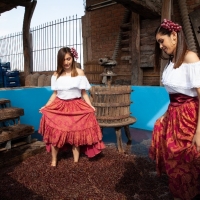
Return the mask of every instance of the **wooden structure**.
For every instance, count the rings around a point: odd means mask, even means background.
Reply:
[[[129,125],[136,122],[136,118],[130,116],[130,95],[132,91],[130,86],[111,85],[112,81],[112,77],[117,75],[112,71],[116,63],[115,61],[106,58],[104,59],[100,59],[100,63],[105,67],[104,72],[100,75],[106,78],[105,85],[99,86],[93,86],[90,90],[91,96],[90,94],[92,104],[96,109],[96,117],[100,126],[102,129],[106,127],[114,127],[116,132],[118,149],[119,152],[124,152],[123,147],[121,135],[121,128],[124,127],[126,135],[128,139],[127,145],[131,144],[131,138],[129,129]]]
[[[21,108],[12,107],[9,99],[0,99],[0,107],[1,105],[0,112],[0,124],[1,122],[0,131],[0,151],[2,151],[10,149],[14,147],[29,143],[31,143],[31,136],[34,132],[34,127],[29,125],[21,124],[20,123],[20,116],[24,116],[24,110]]]
[[[190,16],[189,14],[192,24],[194,30],[195,30],[194,32],[200,48],[200,24],[198,19],[200,19],[200,9],[197,9],[199,10],[196,10],[191,13],[190,12]],[[200,6],[198,7],[200,8]]]
[[[24,110],[20,108],[12,107],[9,99],[0,99],[0,154],[0,168],[3,167],[9,166],[23,161],[27,158],[42,152],[45,151],[45,146],[44,142],[40,141],[38,141],[35,139],[31,139],[31,134],[35,133],[34,132],[34,127],[29,125],[24,124],[20,124],[20,116],[24,115]]]
[[[28,74],[30,74],[32,66],[31,48],[30,39],[29,40],[30,36],[29,33],[32,16],[35,9],[36,3],[37,5],[37,0],[0,0],[0,14],[11,10],[15,8],[17,8],[17,6],[21,6],[25,8],[24,18],[23,25],[23,44],[24,62],[24,74],[25,78]]]
[[[153,35],[154,31],[158,25],[161,14],[161,0],[156,0],[156,3],[153,3],[149,0],[145,1],[131,0],[114,0],[118,3],[105,8],[104,3],[108,1],[99,0],[94,2],[90,0],[87,0],[87,5],[89,6],[98,4],[99,10],[95,9],[89,12],[87,12],[83,19],[83,23],[85,26],[83,30],[83,38],[84,58],[84,70],[86,75],[91,83],[97,84],[101,83],[96,75],[100,73],[101,68],[97,68],[94,59],[98,51],[99,57],[103,54],[114,58],[118,64],[114,71],[118,75],[113,78],[113,83],[124,85],[158,85],[160,73],[153,70],[153,53],[154,47],[153,38],[149,37],[149,33]],[[106,9],[113,13],[120,13],[122,14],[117,16],[123,18],[117,21],[118,28],[113,29],[115,21],[113,23],[114,17],[109,17],[109,13],[103,14],[97,23],[98,23],[102,30],[93,28],[94,21],[92,17],[96,17],[95,20],[100,15],[100,11],[106,11]],[[106,41],[109,45],[98,44],[98,41]],[[113,28],[108,29],[106,23]],[[151,20],[156,22],[151,24],[149,23]],[[118,35],[115,39],[114,39],[113,35]],[[126,9],[119,5],[119,4],[123,5]],[[113,51],[113,55],[109,54]],[[104,35],[108,36],[103,38]],[[102,32],[103,34],[97,34]],[[100,48],[102,52],[99,51]]]
[[[179,0],[175,1],[169,0],[112,0],[114,1],[95,0],[95,2],[91,0],[86,0],[86,11],[87,11],[83,19],[83,38],[84,60],[84,67],[85,73],[91,83],[100,84],[101,80],[97,75],[101,73],[101,68],[96,67],[98,58],[104,56],[114,57],[118,64],[114,70],[118,75],[117,77],[113,77],[113,82],[122,85],[144,85],[157,86],[161,85],[160,78],[166,62],[162,61],[160,69],[154,69],[155,30],[164,18],[170,19],[180,24],[183,28],[190,49],[196,52],[200,55],[200,48],[198,45],[200,32],[198,22],[200,10],[200,1]],[[196,40],[191,36],[196,35]],[[116,1],[116,5],[112,3]],[[91,10],[87,10],[88,6]],[[193,26],[193,30],[191,26],[191,22]],[[197,46],[197,51],[194,47]]]
[[[140,15],[146,18],[153,19],[159,17],[161,13],[160,6],[161,8],[161,1],[157,1],[156,3],[151,3],[153,2],[146,0],[148,1],[131,0],[113,0],[116,2],[121,4],[131,11]]]

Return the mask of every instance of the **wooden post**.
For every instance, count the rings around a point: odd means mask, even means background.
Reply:
[[[125,126],[124,127],[125,133],[128,140],[127,143],[127,145],[131,145],[132,141],[131,135],[130,132],[129,125]]]
[[[140,67],[140,18],[138,14],[134,13],[132,13],[132,46],[131,50],[132,56],[132,70],[131,85],[142,85],[143,83],[143,73],[141,68]]]
[[[163,0],[162,3],[162,8],[161,19],[161,23],[165,18],[171,20],[171,16],[172,12],[171,14],[172,6],[172,0]],[[166,67],[167,61],[167,60],[161,60],[160,76],[160,80],[161,80],[162,75],[165,65]],[[161,81],[160,81],[160,85],[162,85]]]
[[[172,12],[171,14],[172,6],[172,0],[163,0],[162,3],[162,9],[161,18],[161,22],[162,22],[164,18],[169,19],[171,20],[171,16]]]
[[[32,33],[29,33],[30,49],[30,72],[33,72],[33,44],[32,37]]]
[[[25,6],[24,20],[23,23],[23,43],[24,61],[24,75],[26,79],[26,76],[30,74],[31,54],[31,47],[29,31],[30,29],[30,24],[31,20],[35,7],[37,3],[37,1],[35,0],[32,2],[27,6]]]
[[[124,153],[122,140],[121,133],[121,127],[116,127],[115,130],[117,138],[117,144],[119,153]]]

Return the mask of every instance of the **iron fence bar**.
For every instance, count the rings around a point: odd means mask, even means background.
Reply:
[[[51,66],[51,71],[53,68],[53,47],[51,50],[51,56],[52,60],[50,61],[52,61]],[[51,34],[52,32],[52,38],[51,43],[53,46],[53,20],[52,22],[51,31],[52,29]]]
[[[66,33],[66,35],[65,46],[67,46],[67,37],[68,39],[67,35]],[[67,23],[66,24],[66,31],[67,33]],[[66,20],[67,22],[67,17],[66,16]]]
[[[59,36],[60,42],[59,43],[61,47],[61,38],[62,40],[61,35],[62,37],[61,33],[62,29],[61,31],[61,24],[62,22],[60,18],[59,31]]]
[[[46,28],[44,29],[43,30],[43,34],[42,32],[43,40],[43,47],[45,47],[45,32]],[[45,50],[43,50],[43,63],[46,64],[45,61]],[[43,24],[43,28],[45,25],[46,24]],[[42,69],[42,71],[43,71],[43,70]]]
[[[73,26],[72,30],[73,34],[72,33],[73,37],[73,45],[74,43],[74,16],[73,14],[73,18],[72,22]]]
[[[65,42],[64,29],[65,25],[64,27],[64,17],[63,19],[63,44],[65,47]]]
[[[78,44],[77,35],[77,30],[76,33],[76,50],[77,48],[77,42]],[[76,24],[76,29],[77,27],[77,14],[76,17],[76,22],[75,20]]]
[[[56,56],[56,47],[55,49],[56,45],[56,22],[55,20],[54,30],[53,35],[54,33],[54,39],[53,52],[53,58],[55,54]],[[53,61],[53,67],[55,64],[55,58]]]
[[[69,26],[68,26],[69,28],[68,32],[69,30],[69,40],[68,43],[69,41],[69,46],[71,46],[71,42],[70,44],[71,38],[71,34],[70,30],[71,24],[71,17],[69,17]]]
[[[80,36],[79,34],[80,39],[80,43],[82,43],[81,36],[82,38],[82,31],[81,33],[82,29],[82,25],[80,20],[79,22],[80,23],[79,26],[80,31],[79,29]],[[80,59],[80,63],[82,63],[82,50],[81,45],[79,45],[80,49],[79,50],[80,54],[79,57]],[[83,68],[83,65],[80,66]]]

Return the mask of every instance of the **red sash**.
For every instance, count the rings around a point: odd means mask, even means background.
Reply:
[[[193,101],[197,101],[198,103],[198,98],[197,96],[193,97],[179,93],[175,93],[173,94],[169,94],[170,101],[170,105],[175,106],[179,106],[184,103],[187,103]]]

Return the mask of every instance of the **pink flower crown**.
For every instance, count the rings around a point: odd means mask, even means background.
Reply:
[[[172,31],[179,32],[182,28],[183,27],[178,24],[166,19],[165,18],[161,24],[161,28],[162,27],[170,31]]]
[[[70,48],[71,53],[76,60],[78,59],[78,54],[76,50],[72,47],[73,48]]]

